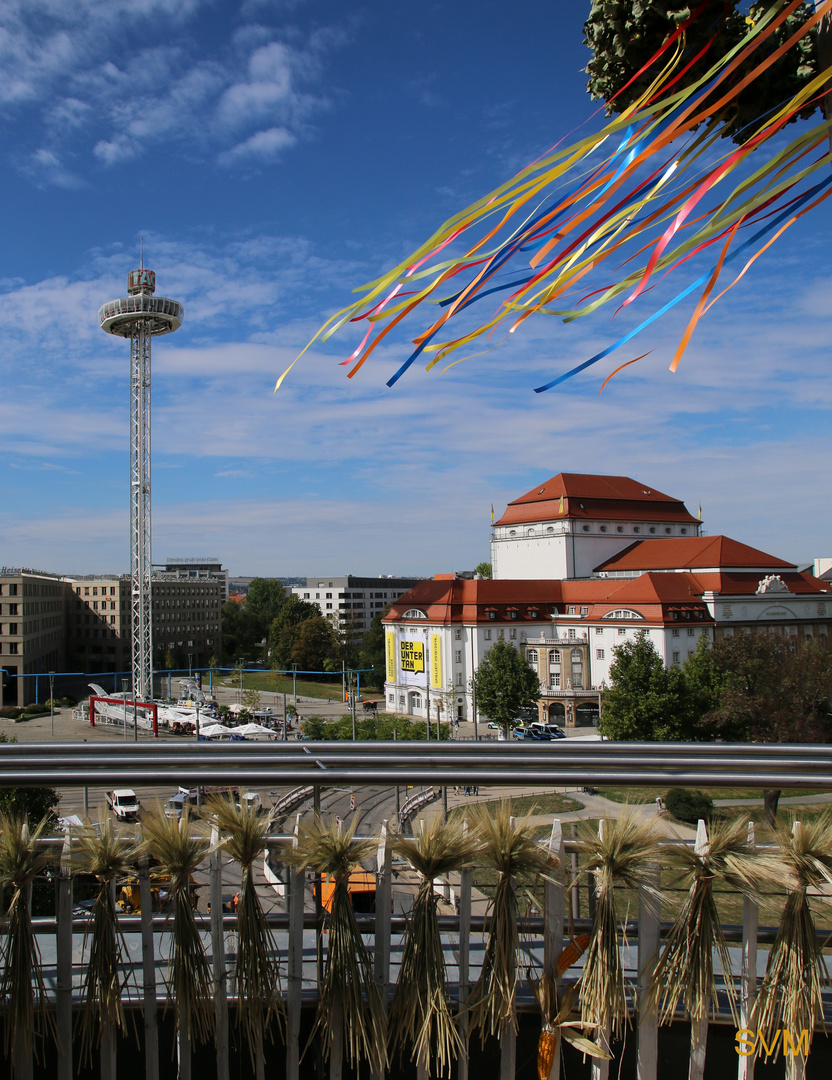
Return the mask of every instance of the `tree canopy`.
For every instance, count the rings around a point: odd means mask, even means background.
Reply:
[[[474,676],[474,684],[478,712],[501,724],[506,734],[524,706],[532,705],[540,695],[540,686],[537,674],[511,644],[502,639],[497,641],[481,660]]]
[[[611,686],[603,692],[601,717],[597,726],[604,736],[614,740],[668,740],[685,738],[684,725],[685,704],[682,672],[677,668],[665,669],[663,662],[649,638],[642,631],[633,639],[615,649],[615,657],[610,668]]]
[[[586,68],[590,95],[607,103],[607,113],[619,113],[639,99],[670,60],[669,52],[650,62],[666,39],[690,18],[693,5],[688,6],[667,0],[594,0],[584,28],[584,42],[594,53]],[[817,74],[816,30],[811,31],[771,65],[763,77],[753,79],[723,111],[710,119],[721,123],[720,134],[743,143],[764,119],[792,97]],[[685,30],[678,70],[684,73],[669,91],[674,94],[705,76],[713,64],[741,42],[750,27],[769,7],[764,4],[752,4],[745,15],[738,0],[710,0]],[[719,86],[719,97],[731,86],[736,85],[784,43],[811,16],[811,5],[804,4],[791,14],[774,33]],[[810,116],[818,106],[812,102],[793,115],[789,122]]]

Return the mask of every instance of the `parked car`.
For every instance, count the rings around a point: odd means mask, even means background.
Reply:
[[[555,739],[566,738],[566,735],[562,728],[555,724],[539,722],[533,722],[530,726],[532,732],[547,733],[550,737]]]

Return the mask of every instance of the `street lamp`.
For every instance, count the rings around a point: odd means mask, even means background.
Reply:
[[[127,693],[128,681],[126,677],[121,679],[122,687],[123,703],[124,721],[123,725],[124,729],[124,741],[126,741],[127,721]]]
[[[54,670],[49,672],[50,694],[50,705],[51,727],[51,734],[54,738],[54,682],[55,674]]]

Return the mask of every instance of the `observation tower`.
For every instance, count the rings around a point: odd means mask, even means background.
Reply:
[[[100,326],[106,333],[129,339],[131,344],[130,385],[131,419],[130,462],[131,625],[132,637],[132,673],[134,700],[152,701],[151,538],[151,341],[153,337],[173,332],[181,325],[185,310],[181,304],[167,298],[155,296],[155,273],[143,267],[143,258],[141,268],[128,273],[128,296],[103,304],[98,313]]]

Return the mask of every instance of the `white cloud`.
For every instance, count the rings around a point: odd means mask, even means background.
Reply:
[[[268,161],[293,145],[313,114],[328,104],[311,90],[319,81],[323,55],[344,43],[342,34],[319,28],[303,40],[295,29],[283,41],[279,29],[242,21],[224,40],[204,48],[196,16],[214,0],[156,1],[140,5],[114,0],[83,0],[63,7],[52,0],[11,1],[0,6],[0,60],[5,76],[0,88],[0,115],[28,117],[23,145],[16,147],[22,169],[43,183],[66,187],[79,183],[74,174],[93,163],[109,168],[141,156],[150,146],[164,141],[168,148],[199,157],[220,157],[224,165],[253,160]],[[147,30],[162,22],[173,32],[166,36],[167,43],[147,45]],[[71,171],[63,162],[70,152],[76,163]],[[236,19],[252,18],[237,12]]]
[[[271,128],[264,131],[259,131],[227,152],[221,154],[219,159],[222,164],[230,164],[243,158],[253,158],[263,161],[273,160],[285,149],[295,144],[297,138],[284,128]]]

